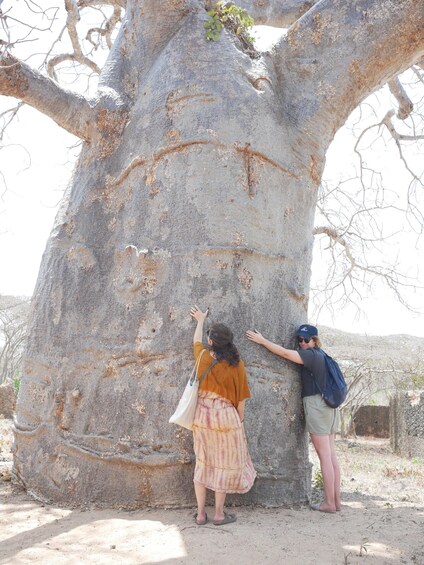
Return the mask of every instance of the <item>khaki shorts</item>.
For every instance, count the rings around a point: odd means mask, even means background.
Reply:
[[[329,407],[319,393],[318,395],[308,396],[303,398],[303,402],[306,424],[307,431],[312,434],[323,435],[335,434],[339,429],[339,410]]]

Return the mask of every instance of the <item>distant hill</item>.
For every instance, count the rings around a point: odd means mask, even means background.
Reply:
[[[424,388],[424,338],[405,335],[375,336],[368,336],[345,332],[323,326],[319,328],[323,348],[332,356],[338,360],[349,382],[356,382],[353,395],[359,405],[367,404],[388,405],[392,394],[397,390],[401,389]]]
[[[370,366],[383,367],[391,366],[394,362],[398,365],[408,365],[413,361],[424,361],[424,338],[416,337],[402,334],[386,336],[369,336],[345,332],[324,326],[320,326],[319,330],[323,348],[331,355],[337,359],[355,362],[367,362]]]

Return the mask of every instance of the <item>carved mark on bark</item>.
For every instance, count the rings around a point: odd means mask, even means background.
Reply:
[[[146,184],[151,187],[150,195],[154,196],[159,193],[160,189],[156,184],[156,169],[162,159],[174,153],[184,153],[190,146],[197,145],[208,145],[210,142],[206,140],[195,140],[191,141],[181,142],[162,149],[153,155],[148,167],[146,175]]]
[[[43,422],[34,426],[29,426],[25,424],[21,423],[16,419],[13,424],[13,428],[14,434],[18,434],[27,437],[34,438],[41,435],[45,432],[47,426],[45,422]]]
[[[146,445],[141,452],[139,447],[136,452],[133,448],[133,455],[124,455],[121,450],[111,448],[103,450],[97,449],[93,446],[88,447],[79,442],[83,439],[78,437],[76,441],[69,440],[62,443],[62,449],[71,453],[73,452],[79,457],[87,459],[99,459],[103,461],[113,461],[120,464],[130,466],[135,466],[141,469],[141,471],[147,471],[151,467],[167,467],[171,465],[181,465],[180,453],[159,453],[153,449],[152,445]],[[186,463],[192,462],[193,457],[188,461],[183,461]],[[103,439],[100,435],[98,439]]]
[[[298,180],[299,176],[290,171],[260,151],[254,150],[249,147],[247,148],[248,143],[244,146],[240,146],[236,144],[235,147],[236,151],[243,155],[247,150],[251,157],[255,157],[259,162],[270,165],[278,169],[290,177]]]
[[[237,257],[237,261],[240,261],[242,255],[255,256],[262,257],[268,259],[273,259],[279,262],[283,261],[288,260],[287,256],[279,254],[264,253],[247,247],[242,247],[238,246],[236,251]],[[217,254],[221,256],[225,253],[234,254],[234,247],[219,246],[219,247],[200,249],[197,251],[201,254],[204,254],[210,256]],[[177,254],[173,254],[173,258],[177,256]]]
[[[292,289],[287,289],[287,292],[289,296],[293,298],[296,302],[302,303],[306,303],[307,299],[307,297],[304,293],[300,293]]]
[[[253,169],[253,159],[254,159],[250,150],[250,143],[246,143],[246,144],[242,152],[246,174],[247,181],[245,187],[246,185],[246,190],[248,195],[250,199],[254,199],[254,188],[257,184],[257,180],[255,177]]]
[[[314,183],[319,183],[321,178],[320,169],[320,167],[317,158],[313,155],[311,155],[311,160],[309,170],[309,175],[311,179]]]
[[[244,159],[248,157],[250,163],[248,167],[251,167],[251,160],[254,158],[261,163],[271,165],[290,177],[298,180],[299,176],[285,168],[277,162],[261,152],[253,149],[252,150],[249,143],[241,147],[237,144],[230,146],[221,142],[212,140],[192,140],[178,143],[164,148],[153,154],[150,160],[143,156],[139,156],[133,159],[117,178],[108,180],[108,187],[113,188],[119,185],[127,179],[132,170],[140,166],[148,166],[147,175],[149,185],[154,184],[155,176],[155,170],[161,159],[168,155],[186,151],[189,147],[199,145],[211,145],[221,149],[227,149],[232,146]]]
[[[115,362],[117,367],[124,367],[133,364],[138,364],[145,365],[152,362],[165,359],[167,355],[163,354],[151,354],[149,355],[143,354],[138,351],[134,352],[130,352],[126,354],[112,355],[111,357]]]
[[[185,109],[192,100],[197,100],[204,104],[216,102],[216,98],[211,95],[207,93],[196,93],[179,96],[181,90],[176,90],[169,93],[167,97],[165,106],[167,113],[167,115],[171,118],[178,113]]]
[[[140,166],[147,164],[147,159],[143,157],[139,156],[132,161],[124,170],[119,177],[115,179],[111,179],[108,183],[109,187],[113,188],[125,181],[131,172],[131,171]]]
[[[265,76],[260,76],[256,77],[248,77],[249,81],[256,90],[263,92],[265,90],[260,85],[261,82],[266,82],[270,84],[272,87],[272,81],[269,77]]]

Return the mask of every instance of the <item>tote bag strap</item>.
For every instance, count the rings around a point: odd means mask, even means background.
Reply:
[[[193,385],[196,379],[197,373],[201,358],[206,349],[203,349],[199,355],[197,359],[190,378],[190,383]],[[203,379],[211,369],[217,362],[215,359],[212,363],[201,376],[198,380],[199,380],[199,386]]]
[[[214,365],[216,365],[218,361],[215,359],[212,363],[204,372],[201,376],[201,377],[198,378],[199,382],[199,386],[206,375],[207,375]]]
[[[196,360],[193,368],[191,373],[189,381],[191,386],[193,385],[196,379],[198,368],[202,356],[206,349],[203,349],[200,353]]]

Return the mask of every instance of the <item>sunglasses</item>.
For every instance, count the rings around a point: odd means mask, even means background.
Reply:
[[[303,343],[304,341],[307,345],[311,340],[311,338],[307,338],[299,337],[298,339],[298,343]]]

